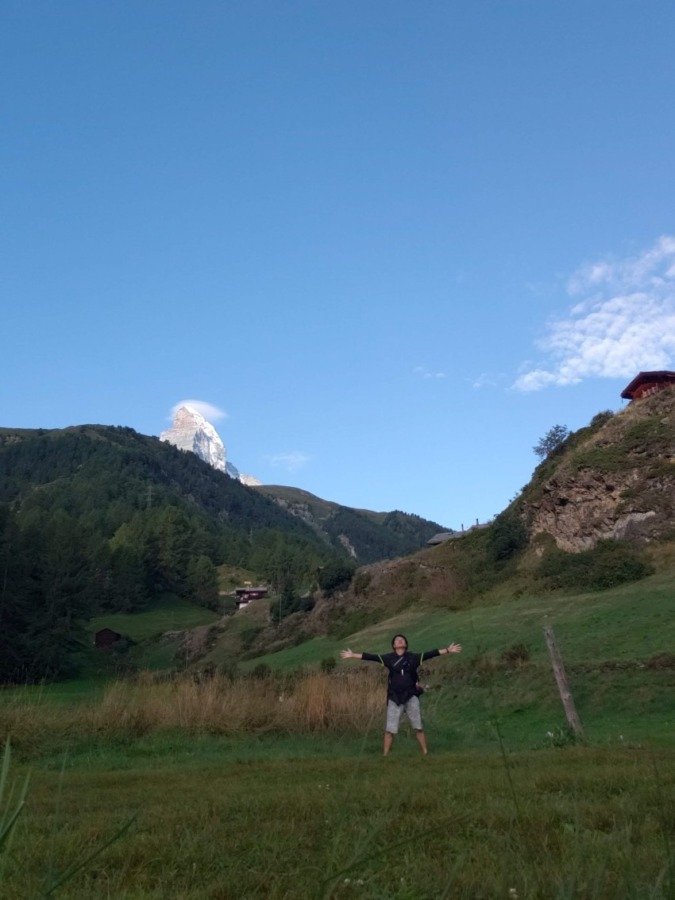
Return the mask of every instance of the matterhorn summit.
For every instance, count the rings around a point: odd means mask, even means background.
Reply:
[[[213,425],[207,421],[199,411],[188,405],[183,405],[176,411],[171,428],[160,434],[160,440],[168,442],[180,449],[190,451],[215,468],[248,485],[261,484],[255,477],[240,474],[237,468],[227,462],[226,449],[219,435]]]

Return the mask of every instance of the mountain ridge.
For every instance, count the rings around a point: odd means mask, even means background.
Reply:
[[[439,524],[415,515],[396,510],[385,512],[380,512],[359,508],[347,507],[336,502],[323,499],[303,489],[279,485],[258,485],[256,490],[274,499],[279,506],[308,524],[331,542],[338,540],[353,559],[358,560],[359,555],[349,535],[357,532],[360,536],[359,544],[361,548],[367,546],[369,539],[374,540],[380,529],[384,527],[396,534],[397,540],[391,544],[397,555],[406,555],[422,548],[434,535],[443,530]]]
[[[33,482],[42,483],[55,477],[77,478],[80,466],[90,461],[96,447],[100,455],[102,444],[110,444],[113,455],[101,462],[101,472],[110,464],[117,470],[131,467],[136,478],[170,490],[183,491],[185,501],[204,508],[218,519],[244,528],[269,527],[283,523],[292,529],[306,528],[308,536],[320,537],[323,544],[339,552],[345,552],[335,533],[319,528],[288,511],[274,496],[275,488],[247,485],[210,466],[191,451],[181,450],[157,437],[144,435],[128,427],[85,424],[56,429],[16,429],[0,426],[0,459],[3,463],[3,473],[0,479],[0,503],[20,499],[23,492],[30,493]],[[293,488],[279,488],[280,491],[298,492],[312,498],[314,503],[330,508],[332,513],[354,518],[355,526],[364,527],[364,522],[368,523],[370,535],[378,531],[387,537],[381,558],[368,541],[350,537],[350,543],[358,548],[355,559],[366,561],[393,556],[400,552],[409,552],[408,545],[417,549],[425,545],[428,533],[441,527],[417,516],[402,514],[417,527],[417,537],[407,544],[401,541],[395,518],[387,525],[387,516],[398,516],[396,512],[382,514],[355,510]],[[68,452],[57,452],[53,449],[59,441],[69,441]],[[180,479],[181,471],[187,480],[181,488]],[[32,453],[23,453],[30,446]]]

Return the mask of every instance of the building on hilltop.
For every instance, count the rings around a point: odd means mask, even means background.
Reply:
[[[434,546],[445,542],[453,538],[457,533],[453,531],[448,532],[442,532],[438,533],[431,538],[427,541],[427,545]]]
[[[237,608],[239,609],[246,605],[253,600],[265,598],[268,593],[268,588],[261,586],[254,586],[247,584],[243,587],[239,587],[235,589]]]
[[[663,389],[669,387],[675,386],[675,372],[671,371],[650,371],[648,372],[640,372],[621,393],[621,397],[631,401],[643,398]]]
[[[439,533],[435,535],[427,541],[427,546],[435,546],[444,543],[449,540],[453,540],[461,537],[470,532],[480,529],[486,528],[490,523],[480,523],[477,518],[474,524],[465,529],[464,524],[461,525],[461,531],[455,531],[453,530]]]

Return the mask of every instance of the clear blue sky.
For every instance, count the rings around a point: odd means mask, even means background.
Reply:
[[[347,505],[380,510],[403,509],[455,528],[496,515],[529,479],[537,461],[531,448],[553,424],[581,428],[601,409],[621,409],[620,391],[640,369],[675,368],[675,3],[610,0],[338,0],[160,0],[4,0],[0,13],[2,136],[0,141],[2,345],[0,369],[0,425],[51,428],[84,423],[121,424],[155,436],[167,427],[172,406],[186,398],[208,404],[233,464],[267,483],[291,484]]]

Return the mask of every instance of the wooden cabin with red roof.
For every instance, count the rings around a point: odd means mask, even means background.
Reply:
[[[666,388],[675,386],[675,372],[671,371],[651,371],[647,372],[640,372],[621,393],[621,397],[631,401],[639,399]]]

